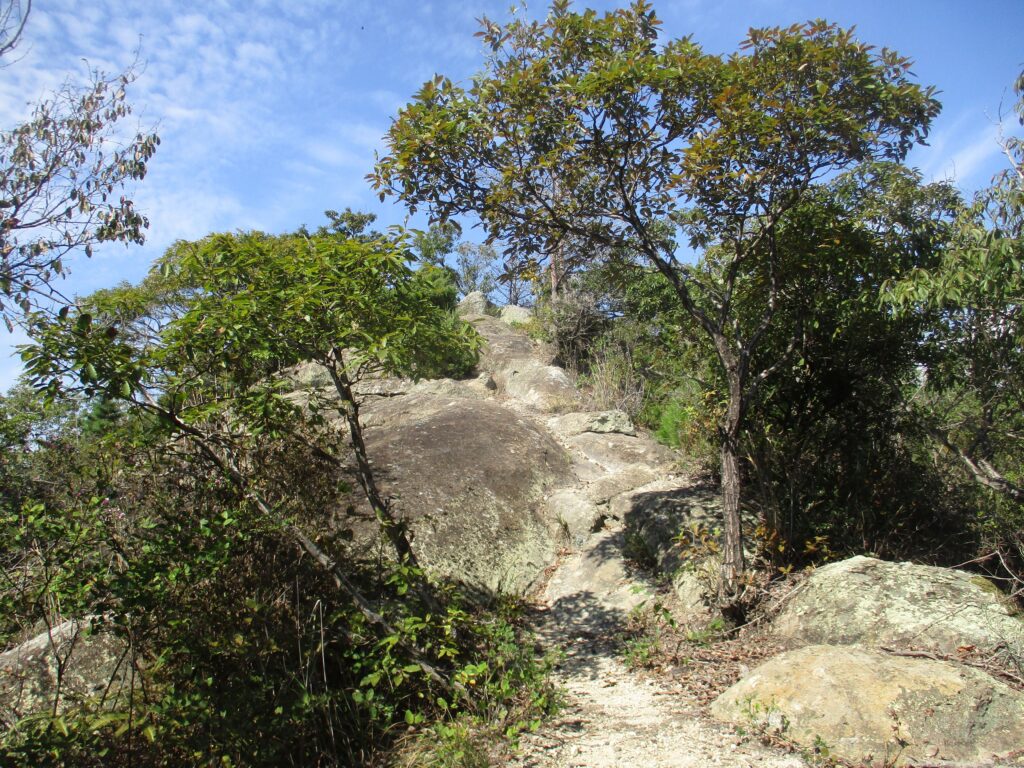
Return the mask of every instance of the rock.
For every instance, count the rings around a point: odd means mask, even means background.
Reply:
[[[554,350],[548,345],[536,342],[521,330],[513,328],[497,319],[489,316],[476,316],[471,321],[473,326],[485,341],[478,366],[482,370],[494,374],[509,366],[513,366],[525,360],[532,360],[544,365],[553,364],[555,357]]]
[[[536,343],[525,333],[489,316],[477,315],[470,318],[474,326],[486,342],[478,364],[480,370],[491,375],[498,390],[538,411],[549,413],[571,410],[579,407],[579,394],[563,369],[553,365],[554,353],[548,345]]]
[[[548,517],[557,523],[570,546],[579,547],[598,526],[602,517],[597,505],[578,489],[561,489],[552,494],[547,501]]]
[[[457,307],[457,313],[465,319],[487,315],[494,307],[484,294],[479,291],[474,291],[465,296],[460,302]]]
[[[125,644],[112,634],[97,628],[93,621],[86,619],[69,619],[0,655],[0,722],[8,724],[28,715],[52,712],[59,679],[60,700],[56,708],[58,714],[76,704],[116,700],[128,685],[130,677],[125,655]]]
[[[511,325],[529,323],[533,318],[533,310],[528,308],[514,305],[508,305],[501,308],[500,317],[501,321]]]
[[[899,657],[860,647],[815,645],[784,653],[767,661],[723,693],[710,708],[715,717],[745,727],[764,726],[809,749],[827,747],[830,756],[858,765],[887,766],[891,765],[974,766],[1005,758],[1024,747],[1024,695],[978,670],[931,659]]]
[[[653,589],[631,577],[626,570],[624,562],[617,553],[622,551],[622,531],[607,529],[599,532],[589,538],[584,548],[566,558],[544,587],[543,600],[551,606],[563,626],[586,626],[610,638],[622,630],[630,612],[654,596]]]
[[[552,365],[545,365],[533,360],[523,360],[516,364],[505,367],[495,374],[495,378],[499,385],[499,391],[503,389],[509,396],[541,412],[551,413],[569,410],[579,406],[580,400],[577,390],[563,369]]]
[[[860,556],[817,569],[793,596],[773,623],[773,632],[791,644],[857,644],[903,648],[917,648],[951,654],[966,645],[988,653],[1003,646],[1018,657],[1024,656],[1024,622],[1008,599],[985,578],[958,570],[903,563],[893,563]]]
[[[425,567],[487,593],[521,593],[553,562],[559,543],[543,502],[550,489],[566,481],[570,468],[563,449],[534,424],[491,400],[445,396],[422,391],[372,404],[364,413],[375,426],[366,430],[366,442],[382,491],[396,498],[395,511],[409,521],[413,546]]]
[[[669,479],[656,481],[616,496],[609,504],[609,512],[614,518],[623,520],[632,546],[646,552],[660,571],[671,579],[678,602],[678,615],[683,622],[706,624],[713,616],[711,605],[718,588],[720,560],[707,544],[717,540],[716,530],[722,525],[720,497],[712,485],[692,485]]]
[[[598,434],[593,432],[583,432],[567,439],[566,443],[579,452],[587,459],[601,467],[607,472],[621,472],[638,466],[661,472],[668,472],[674,464],[674,456],[670,450],[645,436],[632,436],[615,433]]]
[[[295,391],[308,393],[317,390],[335,393],[335,386],[325,366],[306,360],[284,371],[283,376]],[[392,396],[405,393],[413,386],[413,380],[371,372],[362,376],[353,386],[354,391],[360,395]]]
[[[596,468],[599,477],[589,482],[586,488],[586,494],[594,503],[605,504],[619,495],[657,480],[662,474],[657,467],[649,467],[639,464],[629,465],[618,471],[610,473],[604,468],[591,462],[589,466]]]
[[[461,380],[447,379],[429,379],[418,382],[409,389],[409,394],[431,394],[443,397],[466,398],[477,398],[484,397],[491,393],[496,387],[489,374],[484,373],[474,379]]]
[[[571,413],[549,419],[547,423],[549,429],[557,435],[564,437],[570,437],[586,432],[591,432],[600,434],[615,433],[631,436],[636,436],[636,430],[628,415],[618,410],[598,412],[583,412]]]

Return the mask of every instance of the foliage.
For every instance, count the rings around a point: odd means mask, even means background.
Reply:
[[[789,372],[766,383],[744,438],[755,486],[752,495],[770,532],[772,560],[794,566],[821,556],[816,540],[822,536],[837,553],[870,552],[883,557],[959,557],[970,551],[960,498],[946,490],[946,478],[932,466],[906,410],[906,393],[914,388],[922,365],[927,363],[916,341],[932,324],[929,316],[897,316],[878,306],[878,291],[883,282],[910,269],[936,263],[942,257],[954,219],[961,206],[958,195],[944,184],[922,185],[917,175],[894,165],[874,165],[837,178],[790,212],[778,234],[788,257],[781,265],[793,290],[782,297],[777,310],[781,326],[798,325],[801,330]],[[768,333],[760,353],[773,360],[790,342],[788,335]],[[740,315],[755,324],[764,309],[743,305]],[[827,272],[806,263],[809,253],[829,263]]]
[[[460,294],[464,296],[477,290],[489,296],[494,293],[498,285],[495,276],[495,265],[497,261],[497,254],[492,245],[463,242],[457,248],[455,275]]]
[[[511,256],[526,265],[557,253],[562,240],[572,236],[601,247],[606,254],[636,254],[668,279],[678,302],[713,343],[730,399],[720,424],[723,504],[727,522],[723,582],[734,593],[743,564],[739,510],[743,483],[739,467],[739,438],[745,413],[760,385],[789,359],[785,356],[754,370],[751,357],[775,319],[775,309],[786,286],[781,278],[778,227],[784,217],[820,179],[868,160],[900,160],[914,143],[923,139],[938,108],[930,89],[921,89],[908,79],[910,63],[891,51],[861,44],[851,33],[819,20],[786,28],[754,29],[741,45],[744,54],[724,58],[705,53],[688,37],[658,45],[658,19],[643,1],[604,15],[570,12],[568,2],[558,0],[544,22],[514,21],[504,26],[484,20],[481,35],[491,51],[484,72],[466,89],[441,76],[425,84],[394,122],[388,134],[389,153],[379,161],[372,179],[382,195],[394,194],[413,209],[425,204],[438,219],[472,213],[480,216],[491,237],[508,241]],[[765,313],[751,329],[734,323],[737,293],[756,288],[764,295]],[[688,241],[720,266],[706,274],[680,261],[678,243]],[[592,259],[591,251],[572,249],[582,259]]]
[[[67,273],[66,256],[79,248],[90,256],[94,245],[104,242],[142,243],[148,222],[126,195],[117,194],[132,181],[141,180],[160,140],[155,133],[137,133],[132,137],[122,136],[121,124],[132,112],[125,93],[137,76],[132,66],[113,78],[94,70],[87,86],[79,87],[68,81],[59,90],[35,106],[28,121],[0,134],[0,313],[10,328],[16,305],[26,312],[42,297],[54,297],[53,281]],[[12,5],[8,5],[4,20],[6,25]]]
[[[329,222],[318,227],[314,235],[319,238],[334,237],[344,240],[357,240],[361,242],[368,242],[380,239],[384,236],[376,230],[370,228],[377,218],[375,214],[363,212],[353,211],[350,207],[346,207],[344,211],[340,213],[332,209],[324,211]],[[300,228],[299,234],[306,236],[310,235],[304,228]]]
[[[34,380],[56,405],[64,397],[83,397],[70,421],[41,399],[37,414],[9,427],[11,452],[50,429],[65,442],[40,444],[32,463],[65,453],[67,475],[82,477],[42,503],[31,501],[40,491],[17,469],[27,504],[5,510],[0,532],[12,555],[4,560],[3,606],[10,611],[3,638],[20,638],[53,603],[76,615],[97,615],[129,648],[134,683],[124,695],[22,721],[0,741],[7,762],[37,765],[348,765],[365,763],[403,727],[431,727],[440,721],[486,720],[514,733],[529,726],[549,704],[546,672],[509,619],[465,604],[453,590],[427,583],[410,555],[384,564],[343,558],[346,529],[325,521],[322,510],[337,509],[347,489],[340,438],[324,409],[342,409],[354,455],[359,453],[358,399],[351,390],[358,377],[377,371],[434,376],[473,363],[477,337],[438,303],[427,270],[409,271],[404,244],[303,236],[270,237],[256,233],[177,244],[142,284],[98,292],[57,317],[36,316],[34,343],[24,351]],[[311,390],[308,410],[284,396],[291,365],[309,359],[327,369],[340,395],[333,403]],[[362,456],[354,473],[369,496],[373,486]],[[75,487],[100,488],[103,494],[82,497]]]
[[[107,461],[120,454],[128,459],[115,481],[115,492],[86,526],[91,538],[67,537],[82,528],[67,508],[52,508],[37,518],[4,528],[36,542],[28,551],[64,552],[64,559],[49,558],[50,570],[27,579],[68,612],[103,614],[106,630],[120,635],[137,665],[134,688],[100,707],[87,705],[20,722],[0,739],[0,754],[12,765],[364,765],[396,735],[398,725],[430,728],[437,721],[491,718],[492,727],[524,729],[547,704],[546,672],[511,623],[515,616],[463,605],[458,595],[445,593],[443,612],[434,614],[416,598],[407,568],[377,569],[366,564],[349,563],[349,574],[370,594],[394,632],[381,633],[337,591],[314,561],[296,557],[283,520],[269,519],[216,475],[204,457],[138,436],[141,442],[112,446]],[[312,453],[296,456],[269,444],[262,458],[300,487],[310,510],[330,500],[331,485],[316,482],[326,465]],[[420,647],[466,686],[465,699],[437,686],[406,648]],[[17,606],[17,615],[30,621],[44,606]],[[5,567],[6,584],[17,573]]]
[[[412,238],[412,244],[417,260],[422,264],[444,268],[446,257],[453,252],[459,233],[459,228],[453,222],[447,222],[440,224],[432,225],[426,232],[414,231]]]
[[[1021,344],[1024,319],[1024,144],[1020,137],[1009,137],[1002,142],[1010,166],[994,178],[990,187],[981,191],[955,222],[949,246],[938,263],[917,267],[891,279],[884,285],[883,302],[905,316],[927,315],[934,320],[919,337],[922,353],[928,360],[926,375],[912,402],[914,420],[948,460],[977,485],[982,524],[988,545],[1003,555],[1003,565],[1019,571],[1024,565],[1024,544],[1019,535],[1024,517],[1024,445],[1020,436],[1024,427],[1024,349]],[[1018,119],[1024,126],[1024,73],[1016,82]]]

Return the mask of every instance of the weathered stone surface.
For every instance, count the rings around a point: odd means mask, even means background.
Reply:
[[[988,580],[963,571],[904,563],[893,563],[859,556],[818,569],[789,601],[773,623],[774,633],[792,644],[857,644],[906,648],[921,648],[954,655],[961,646],[973,646],[982,651],[993,651],[1003,645],[1019,657],[1024,655],[1024,622],[1007,599]]]
[[[525,324],[531,321],[533,317],[533,311],[529,308],[513,305],[505,305],[500,312],[500,319],[507,324]]]
[[[545,365],[553,363],[554,357],[553,350],[547,345],[535,342],[522,330],[513,328],[497,319],[489,316],[476,316],[471,319],[472,325],[485,340],[485,344],[480,354],[479,369],[495,374],[507,366],[523,360],[533,360]]]
[[[640,466],[662,471],[668,471],[674,463],[674,456],[670,450],[645,436],[632,436],[614,433],[599,434],[592,432],[583,432],[567,439],[567,444],[595,463],[609,472],[617,472],[636,466]]]
[[[978,766],[1001,760],[1008,766],[1011,754],[1024,748],[1024,695],[976,669],[928,659],[891,656],[880,651],[853,646],[814,645],[785,653],[770,659],[723,693],[712,706],[712,713],[720,719],[743,726],[764,725],[809,748],[826,745],[831,755],[858,765],[939,765]]]
[[[587,466],[596,468],[598,476],[587,484],[585,491],[587,497],[597,504],[606,504],[616,496],[657,480],[662,474],[658,467],[639,464],[628,465],[624,468],[612,472],[590,461]]]
[[[612,516],[623,521],[634,546],[641,548],[656,562],[658,570],[670,577],[679,603],[678,612],[680,619],[693,623],[704,623],[712,617],[711,603],[717,592],[720,561],[706,546],[707,541],[717,541],[716,531],[722,524],[720,500],[716,488],[710,485],[694,485],[681,480],[663,479],[620,494],[609,502],[609,511]]]
[[[491,375],[499,391],[538,411],[552,413],[570,410],[579,406],[579,394],[564,370],[552,364],[554,357],[553,352],[548,345],[536,343],[525,333],[487,315],[466,315],[486,342],[478,363],[478,369]]]
[[[0,723],[11,723],[28,715],[53,711],[59,682],[60,699],[55,710],[60,712],[75,704],[114,700],[128,683],[128,669],[124,657],[125,645],[109,632],[92,631],[92,621],[69,619],[0,655]]]
[[[603,434],[616,433],[632,436],[636,435],[636,429],[627,414],[618,410],[596,412],[578,412],[550,418],[547,423],[549,429],[557,435],[564,437],[570,437],[586,432]]]
[[[603,516],[596,504],[577,488],[556,490],[547,500],[548,519],[555,521],[563,535],[568,539],[567,543],[575,547],[580,546],[594,530]]]
[[[457,311],[460,316],[467,319],[487,314],[488,310],[492,310],[494,306],[481,291],[474,291],[465,296],[458,305]]]
[[[566,411],[578,406],[580,402],[579,394],[563,368],[551,365],[545,365],[533,360],[523,360],[513,365],[505,366],[494,375],[500,387],[511,397],[541,412],[550,413]]]
[[[396,497],[396,511],[409,519],[415,550],[427,568],[488,592],[520,592],[526,589],[554,559],[560,541],[545,513],[544,498],[551,488],[566,481],[570,468],[563,449],[535,424],[492,401],[420,392],[382,401],[365,410],[374,427],[366,430],[367,447],[383,491]]]
[[[334,385],[327,370],[323,366],[307,361],[290,368],[284,374],[298,393],[306,393],[319,391],[332,395],[335,391]],[[357,395],[368,396],[393,396],[406,393],[415,383],[410,379],[379,374],[369,374],[354,383],[353,388]]]
[[[547,583],[542,598],[556,610],[565,614],[559,619],[566,624],[597,624],[595,628],[612,636],[621,629],[630,611],[654,596],[653,588],[630,577],[620,554],[623,544],[621,530],[605,529],[588,538],[585,547],[569,556]]]
[[[628,533],[640,539],[657,562],[660,570],[667,574],[674,574],[688,564],[690,553],[678,540],[681,533],[688,533],[691,544],[704,533],[710,533],[721,526],[721,505],[716,489],[710,485],[694,485],[675,480],[659,480],[621,494],[610,500],[609,511],[613,516],[624,521]]]

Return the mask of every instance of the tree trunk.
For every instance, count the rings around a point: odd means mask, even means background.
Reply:
[[[742,478],[740,468],[739,441],[743,412],[742,379],[738,371],[730,370],[727,374],[730,392],[728,407],[724,423],[720,429],[721,483],[721,492],[724,526],[722,573],[720,599],[724,606],[732,605],[740,590],[740,583],[745,570],[740,510],[742,489]]]
[[[358,405],[348,376],[345,372],[340,352],[335,351],[335,357],[327,367],[337,392],[343,403],[342,411],[349,428],[351,443],[356,460],[358,481],[385,535],[394,549],[400,562],[414,567],[419,567],[402,522],[396,520],[377,486],[372,468],[369,461],[359,417]]]

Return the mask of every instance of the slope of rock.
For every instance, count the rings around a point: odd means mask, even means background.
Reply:
[[[111,634],[100,631],[93,632],[93,623],[88,618],[66,620],[0,655],[0,723],[8,725],[27,715],[63,711],[69,706],[90,701],[116,700],[128,683],[129,674],[124,643]],[[55,706],[54,698],[59,690],[60,697]]]
[[[366,429],[367,448],[383,492],[394,497],[396,510],[409,522],[414,549],[428,568],[486,592],[522,593],[554,559],[558,546],[557,533],[544,513],[544,496],[551,487],[567,480],[569,465],[563,449],[534,423],[492,401],[415,391],[408,395],[380,401],[366,412],[373,427]]]
[[[953,569],[884,561],[858,556],[817,569],[799,589],[772,624],[774,632],[790,644],[858,644],[904,648],[920,648],[947,654],[956,654],[958,649],[968,647],[989,653],[1004,648],[1019,658],[1024,656],[1024,621],[1001,593],[982,577]]]
[[[462,318],[471,323],[486,341],[480,357],[479,368],[493,377],[499,391],[537,411],[553,413],[578,409],[581,403],[579,394],[564,370],[554,364],[554,355],[550,346],[535,342],[525,333],[511,326],[515,315],[508,312],[505,319],[499,319],[488,313],[491,308],[481,293],[469,294],[460,304],[459,311]]]
[[[914,765],[973,766],[1012,761],[1014,753],[1024,748],[1024,695],[980,671],[937,660],[892,656],[880,651],[852,646],[815,645],[788,652],[770,659],[722,694],[712,706],[712,712],[721,719],[745,727],[765,727],[812,750],[826,748],[831,756],[856,764],[873,766]]]

